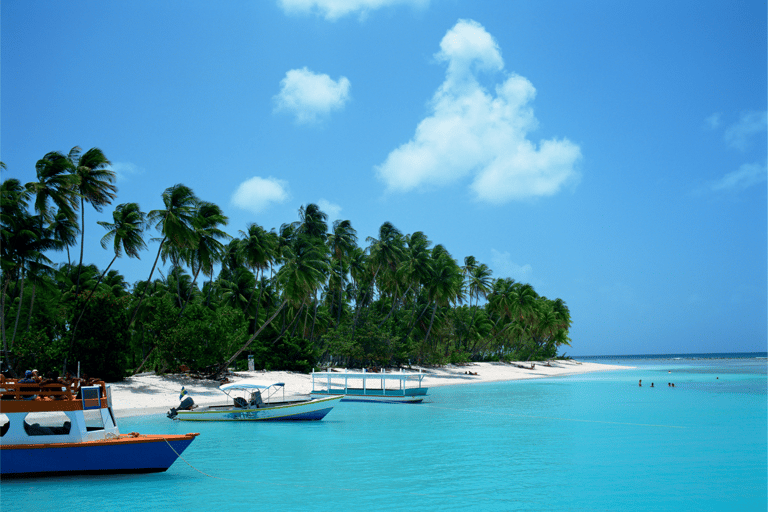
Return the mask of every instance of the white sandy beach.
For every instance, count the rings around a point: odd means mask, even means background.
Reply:
[[[226,396],[218,390],[219,384],[215,381],[195,379],[187,375],[179,374],[158,376],[153,373],[145,373],[130,377],[122,382],[111,384],[114,408],[117,415],[121,417],[163,413],[179,404],[179,394],[183,385],[198,406],[225,402]],[[450,385],[567,376],[594,372],[626,369],[630,367],[584,362],[559,360],[548,363],[534,362],[534,370],[519,368],[517,364],[530,367],[531,363],[473,363],[457,366],[452,365],[436,368],[420,368],[426,375],[422,383],[425,388]],[[251,378],[265,381],[285,383],[286,398],[290,395],[308,395],[312,388],[311,375],[291,372],[277,371],[269,372],[259,371],[234,373],[229,376],[230,382]],[[420,371],[417,366],[410,371]]]

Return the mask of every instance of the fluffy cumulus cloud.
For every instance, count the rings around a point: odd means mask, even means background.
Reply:
[[[326,74],[316,74],[305,67],[288,71],[285,77],[281,82],[281,90],[274,98],[276,112],[287,112],[295,116],[296,122],[302,124],[315,122],[328,116],[332,111],[341,109],[349,99],[350,81],[345,77],[340,77],[338,81],[334,81]]]
[[[287,182],[272,177],[266,178],[256,177],[252,177],[239,185],[237,189],[232,196],[231,203],[238,208],[255,213],[260,213],[264,211],[274,204],[284,203],[289,198]]]
[[[497,85],[492,93],[480,84],[477,77],[483,72],[503,72],[504,65],[500,50],[494,38],[476,21],[460,20],[443,38],[436,59],[447,64],[446,78],[431,100],[429,115],[419,123],[411,140],[392,151],[384,162],[376,168],[377,174],[391,192],[403,192],[431,185],[444,185],[467,177],[471,179],[471,189],[477,199],[484,202],[499,204],[519,199],[553,195],[567,184],[579,181],[576,166],[582,156],[579,146],[566,139],[551,139],[536,143],[528,139],[528,133],[538,127],[530,104],[537,91],[527,79],[515,74],[507,74],[505,80]]]
[[[730,191],[737,192],[766,181],[768,180],[768,168],[765,163],[752,163],[741,165],[738,170],[729,173],[719,180],[710,183],[710,189],[715,192],[722,191]]]
[[[340,215],[342,208],[338,205],[331,202],[325,199],[320,199],[317,203],[321,211],[322,211],[328,215],[328,219],[331,223],[336,220],[340,219]]]
[[[429,4],[429,0],[278,0],[279,4],[286,13],[293,14],[306,14],[315,13],[324,17],[328,20],[334,21],[347,15],[356,14],[363,18],[371,11],[386,7],[401,5],[410,5],[417,8],[424,8]]]

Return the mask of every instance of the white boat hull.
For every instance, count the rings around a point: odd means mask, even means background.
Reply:
[[[204,407],[191,410],[179,410],[175,419],[183,421],[310,421],[323,419],[341,397],[337,395],[307,401],[287,402],[276,404],[264,404],[257,408],[238,408],[233,405]]]

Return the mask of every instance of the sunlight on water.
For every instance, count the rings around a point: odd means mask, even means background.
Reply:
[[[649,510],[766,510],[766,362],[724,360],[664,360],[624,362],[638,369],[553,379],[432,388],[428,402],[420,405],[339,403],[322,422],[257,424],[172,422],[161,415],[122,419],[121,430],[171,434],[199,431],[201,435],[166,474],[42,479],[2,482],[2,511],[47,508],[52,502],[65,509],[125,511],[143,509],[209,510],[242,506],[267,510]]]

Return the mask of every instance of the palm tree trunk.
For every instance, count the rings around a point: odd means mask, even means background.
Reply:
[[[147,354],[139,366],[135,371],[133,374],[134,375],[138,374],[139,372],[147,361],[149,357],[152,353],[154,351],[155,347],[153,346]]]
[[[148,279],[147,284],[142,291],[139,302],[133,312],[132,317],[129,323],[129,328],[133,323],[135,319],[144,297],[149,286],[151,281],[151,278],[155,269],[161,253],[162,247],[167,237],[164,237],[161,242],[159,249]]]
[[[19,321],[21,309],[22,308],[24,291],[24,282],[25,284],[24,273],[22,269],[21,286],[19,300],[19,304],[17,309],[17,313],[13,332],[10,345],[12,349],[14,343]]]
[[[302,304],[299,311],[297,312],[296,317],[293,322],[293,326],[294,326],[293,330],[291,333],[291,337],[294,337],[295,335],[296,330],[298,326],[298,321],[300,318],[300,316],[304,309],[304,303],[302,303]],[[304,330],[306,326],[306,318],[305,320],[305,323]],[[290,324],[289,327],[290,329]],[[303,332],[302,335],[303,337]]]
[[[383,321],[379,324],[378,328],[381,328],[385,322],[389,319],[393,312],[395,308],[398,301],[397,294],[397,293],[394,294],[392,306],[388,314]],[[411,285],[409,285],[402,297],[405,297],[410,289],[411,289]]]
[[[8,359],[8,350],[5,327],[5,298],[7,290],[8,285],[10,281],[10,275],[8,275],[4,281],[3,286],[2,294],[0,297],[0,329],[2,337],[2,341],[5,361],[9,360]]]
[[[433,323],[437,308],[437,303],[435,303],[435,304],[428,329],[426,334],[425,341],[425,345],[428,341],[429,337]]]
[[[72,335],[70,342],[69,352],[71,353],[74,342],[79,324],[82,317],[87,307],[88,303],[100,284],[104,277],[111,267],[114,262],[117,258],[117,253],[111,261],[107,268],[103,271],[98,280],[94,288],[90,292],[75,323],[73,330]],[[66,368],[66,362],[65,365]]]
[[[179,314],[179,318],[183,317],[183,313],[191,299],[192,295],[191,291],[196,285],[196,281],[200,271],[200,269],[198,269],[195,273],[194,275],[192,284],[188,296],[183,305]]]
[[[319,301],[316,301],[316,304],[313,315],[313,321],[311,327],[310,334],[309,338],[311,343],[313,340],[314,329],[316,322],[316,318],[319,305]]]
[[[406,335],[405,334],[404,339],[408,337],[418,323],[429,308],[429,304],[427,304],[417,319],[416,319]]]
[[[231,357],[221,366],[219,368],[215,375],[218,375],[222,371],[244,351],[256,338],[262,331],[265,328],[269,325],[280,312],[284,307],[287,302],[287,298],[269,319],[260,327],[258,331],[254,333],[244,345]]]
[[[33,288],[32,295],[29,312],[27,322],[26,329],[25,333],[29,333],[34,304],[36,295],[36,283],[33,283]]]
[[[80,253],[80,257],[77,278],[75,295],[79,294],[80,280],[84,250],[84,228],[85,224],[84,217],[84,198],[81,197],[81,236]]]

